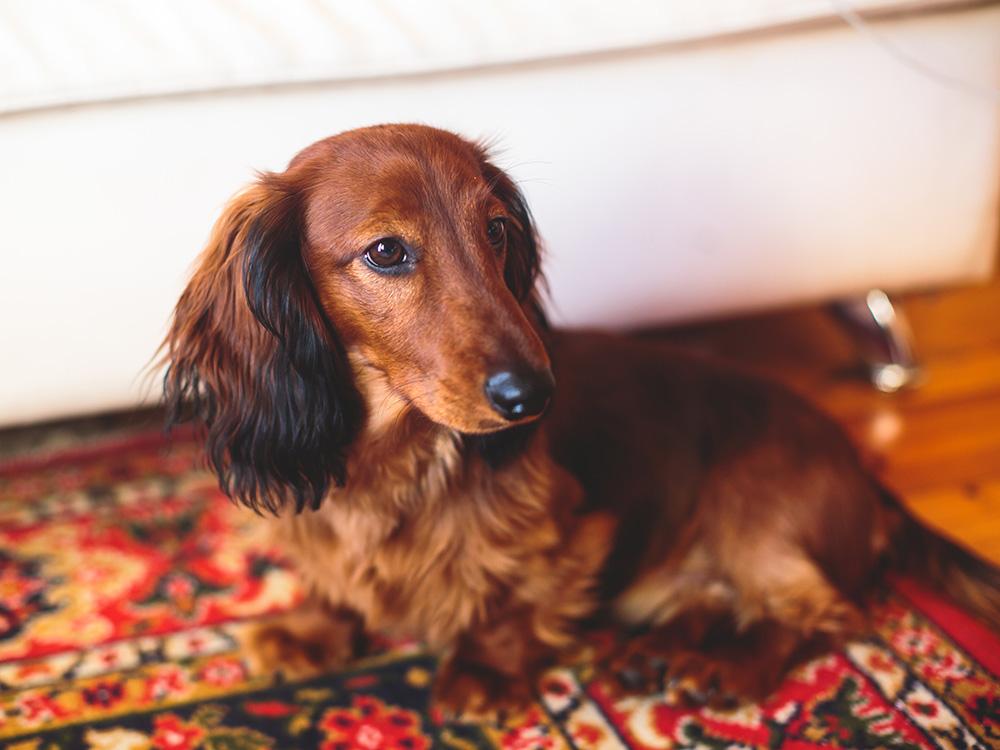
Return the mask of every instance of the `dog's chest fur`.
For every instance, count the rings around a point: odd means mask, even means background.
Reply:
[[[407,441],[406,446],[359,467],[354,480],[331,496],[319,510],[276,519],[275,530],[278,541],[296,565],[308,590],[330,604],[354,610],[363,616],[369,629],[419,638],[434,646],[447,644],[473,624],[515,605],[518,598],[545,595],[524,584],[540,566],[551,568],[565,530],[558,527],[552,508],[554,486],[548,454],[540,450],[529,452],[510,469],[495,472],[463,455],[460,440],[441,432],[428,440]]]

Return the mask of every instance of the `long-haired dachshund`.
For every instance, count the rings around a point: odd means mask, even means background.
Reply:
[[[614,621],[642,634],[609,660],[616,669],[655,654],[661,661],[657,679],[684,678],[690,697],[714,701],[762,697],[798,661],[859,631],[865,623],[863,600],[886,566],[920,576],[948,592],[993,627],[1000,628],[1000,573],[915,523],[862,468],[851,445],[834,422],[779,386],[649,343],[619,336],[549,330],[539,300],[539,248],[527,205],[512,180],[489,161],[484,149],[448,132],[412,124],[357,129],[314,143],[295,157],[284,172],[263,174],[227,206],[178,305],[166,343],[165,395],[171,422],[194,417],[205,424],[208,457],[226,494],[265,515],[310,593],[304,608],[257,633],[259,658],[290,671],[333,667],[356,656],[366,630],[417,637],[444,656],[434,692],[438,705],[452,713],[489,711],[527,701],[537,672],[575,643],[584,624]],[[640,248],[609,248],[604,262],[643,268]]]

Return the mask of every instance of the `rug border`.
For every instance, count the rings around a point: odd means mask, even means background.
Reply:
[[[922,614],[943,632],[996,680],[1000,681],[1000,636],[963,609],[944,594],[933,591],[920,582],[911,578],[890,575],[889,579],[892,588],[912,607]]]

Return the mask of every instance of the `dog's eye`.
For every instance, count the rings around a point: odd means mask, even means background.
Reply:
[[[402,242],[393,238],[384,238],[377,241],[367,248],[364,254],[365,261],[378,268],[388,268],[405,263],[408,259],[408,253]]]
[[[498,249],[502,247],[506,238],[506,220],[501,217],[490,220],[487,224],[487,236],[491,244]]]

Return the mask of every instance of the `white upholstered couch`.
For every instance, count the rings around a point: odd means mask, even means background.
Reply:
[[[996,255],[1000,146],[1000,4],[947,1],[859,0],[565,0],[445,0],[362,2],[355,0],[91,0],[0,0],[0,359],[0,425],[126,406],[157,395],[141,378],[195,256],[223,202],[258,169],[281,169],[296,150],[316,139],[360,124],[416,120],[497,141],[497,160],[521,181],[548,246],[548,269],[555,319],[574,324],[637,325],[842,295],[876,285],[895,290],[985,277]]]

